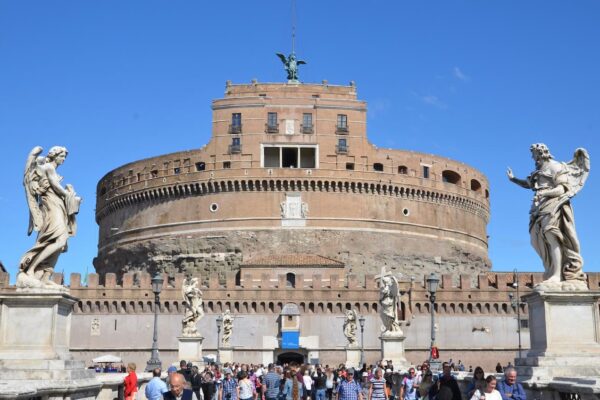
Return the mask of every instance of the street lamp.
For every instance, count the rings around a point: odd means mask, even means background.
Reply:
[[[160,306],[160,295],[162,287],[164,280],[161,273],[157,271],[151,280],[152,290],[155,296],[154,319],[154,323],[153,342],[151,356],[150,360],[147,362],[146,371],[149,372],[157,368],[161,368],[161,362],[159,358],[158,343],[157,344],[158,337],[158,333],[157,329],[158,323],[158,310]]]
[[[432,272],[426,279],[427,285],[427,289],[430,295],[431,309],[431,341],[429,361],[431,367],[434,362],[434,358],[435,336],[435,306],[436,294],[438,287],[440,279]]]
[[[216,319],[217,331],[217,364],[220,365],[220,347],[221,343],[220,336],[221,328],[223,323],[223,319],[221,315],[218,315]]]
[[[361,315],[359,318],[359,322],[361,330],[361,348],[360,363],[360,367],[361,369],[365,361],[364,352],[364,331],[365,317]]]
[[[514,273],[514,277],[512,286],[516,291],[516,298],[514,298],[513,294],[509,292],[509,297],[513,310],[516,310],[517,314],[517,322],[518,344],[518,350],[519,358],[522,358],[522,351],[521,328],[521,322],[520,311],[522,303],[519,290],[518,277],[518,273],[516,268],[513,273]]]

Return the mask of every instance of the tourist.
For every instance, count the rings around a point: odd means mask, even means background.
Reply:
[[[188,369],[188,366],[186,361],[185,360],[181,360],[180,363],[180,370],[177,371],[177,373],[181,374],[187,382],[190,382],[191,380],[191,370]]]
[[[315,395],[314,393],[315,400],[326,400],[327,394],[327,379],[326,374],[324,374],[322,369],[323,368],[319,367],[316,369],[316,373],[314,377],[314,383]]]
[[[497,388],[501,395],[503,400],[526,400],[526,395],[524,390],[521,384],[516,381],[517,377],[517,373],[514,367],[508,367],[505,371],[505,376],[504,380],[498,383]]]
[[[263,389],[265,400],[277,400],[277,396],[279,393],[279,388],[281,377],[278,373],[275,372],[275,367],[273,363],[269,363],[268,366],[268,371],[263,380],[264,391]]]
[[[416,382],[415,369],[411,367],[408,372],[407,376],[403,378],[399,394],[399,398],[403,400],[416,400],[417,396],[417,390],[418,386]]]
[[[362,390],[362,396],[363,400],[368,399],[369,392],[371,384],[370,383],[368,376],[369,375],[367,371],[366,370],[361,373],[361,379],[360,383]]]
[[[171,377],[171,389],[163,395],[163,400],[199,400],[194,392],[190,389],[184,388],[186,381],[183,375],[178,373],[174,373]]]
[[[502,396],[496,389],[496,379],[494,375],[489,375],[485,380],[486,384],[484,390],[477,389],[473,395],[469,400],[502,400]]]
[[[216,385],[213,374],[210,370],[206,370],[202,376],[201,388],[204,400],[211,400],[214,398],[216,391]]]
[[[247,368],[241,371],[239,375],[240,379],[238,380],[237,393],[237,398],[240,400],[256,400],[256,393],[254,385],[248,376]]]
[[[483,390],[486,385],[485,377],[483,369],[481,367],[477,366],[474,371],[472,380],[467,387],[465,393],[467,399],[471,399],[477,390]]]
[[[302,398],[304,394],[303,389],[302,381],[299,380],[297,375],[294,370],[290,371],[288,370],[285,374],[285,378],[284,391],[286,400],[298,400]]]
[[[383,372],[381,368],[376,368],[374,376],[370,381],[370,385],[369,392],[367,400],[387,400],[386,391],[386,383],[383,377]]]
[[[334,392],[336,382],[335,381],[335,376],[332,370],[332,369],[327,366],[326,367],[326,394],[327,400],[332,400],[334,396],[333,395],[333,390]]]
[[[427,369],[422,376],[420,381],[418,385],[418,390],[419,396],[421,400],[427,400],[429,399],[428,394],[430,390],[434,383],[433,380],[433,373],[428,369]]]
[[[350,367],[347,371],[345,380],[341,381],[338,388],[337,393],[337,400],[363,400],[362,395],[362,390],[360,385],[354,379],[354,369]]]
[[[166,383],[169,390],[170,390],[171,386],[170,382],[173,374],[177,373],[177,368],[174,366],[170,366],[167,371],[167,376]]]
[[[437,397],[440,400],[441,398],[455,400],[462,400],[462,396],[456,379],[452,376],[451,371],[450,365],[445,361],[442,365],[443,373],[438,379],[437,383],[430,388],[429,395],[429,399],[433,399]]]
[[[312,379],[309,375],[309,372],[307,368],[304,372],[303,379],[304,388],[305,388],[307,396],[307,399],[311,399],[310,395],[312,392],[313,383]]]
[[[503,372],[503,368],[500,362],[498,362],[495,368],[496,372],[497,373],[501,373]]]
[[[192,366],[191,369],[190,380],[190,384],[191,388],[196,395],[196,396],[199,400],[201,398],[200,393],[202,381],[202,377],[200,374],[197,366]]]
[[[219,400],[237,400],[237,384],[236,380],[232,376],[232,371],[229,367],[224,370],[225,377],[222,381],[221,385],[221,389],[219,392]]]
[[[152,372],[153,377],[146,386],[145,391],[145,395],[148,400],[158,400],[162,399],[164,392],[165,394],[168,390],[166,383],[161,379],[161,372],[162,372],[160,368],[155,368]]]
[[[127,371],[128,375],[124,378],[124,396],[125,400],[135,400],[136,395],[138,390],[138,386],[137,385],[138,381],[136,371],[136,363],[129,363],[127,366]]]

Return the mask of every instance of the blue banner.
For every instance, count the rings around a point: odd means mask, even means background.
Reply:
[[[286,332],[282,332],[282,346],[281,344],[282,349],[299,349],[299,331],[284,331]]]

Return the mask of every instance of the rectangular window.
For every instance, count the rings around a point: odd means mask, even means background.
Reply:
[[[231,167],[231,163],[230,161],[227,161],[223,162],[223,168],[226,169],[230,169]]]
[[[278,123],[277,118],[277,113],[275,112],[269,112],[268,115],[268,120],[267,118],[268,126],[271,127],[276,127]]]
[[[233,137],[232,140],[230,147],[230,154],[236,153],[240,153],[241,151],[241,139],[238,137]]]
[[[354,163],[346,163],[346,170],[354,170]]]
[[[336,148],[336,152],[339,153],[347,153],[348,151],[347,143],[347,139],[343,138],[344,139],[338,139],[338,144]]]
[[[287,147],[282,147],[282,168],[299,168],[298,159],[298,149],[294,147],[291,148]]]
[[[232,126],[237,127],[241,127],[242,123],[242,120],[241,113],[232,113],[232,120],[231,122]]]
[[[241,142],[240,138],[234,137],[236,138],[232,138],[232,145],[234,146],[238,146],[242,143]]]
[[[205,163],[203,162],[198,162],[194,165],[196,166],[196,171],[204,171],[205,169]]]
[[[279,168],[280,164],[280,147],[264,147],[264,168]]]
[[[347,115],[342,114],[338,114],[337,117],[337,128],[340,130],[347,130],[348,127],[347,122]]]
[[[305,113],[303,114],[302,125],[302,133],[305,134],[311,134],[313,133],[313,129],[312,114],[310,113]]]
[[[428,179],[429,179],[430,175],[430,167],[428,166],[423,166],[423,178]]]
[[[316,149],[314,148],[300,148],[300,167],[303,168],[311,168],[311,169],[316,167]]]
[[[181,173],[181,171],[180,167],[175,167],[174,170],[174,174],[176,174],[176,175]]]

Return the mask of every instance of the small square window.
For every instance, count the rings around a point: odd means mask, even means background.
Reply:
[[[181,172],[181,171],[180,167],[175,167],[174,170],[174,174],[180,174]]]
[[[241,142],[240,138],[234,137],[236,138],[232,138],[232,145],[234,146],[238,146],[242,143]]]
[[[205,163],[203,162],[198,162],[195,164],[196,170],[197,171],[204,171],[205,169]]]
[[[355,167],[354,163],[346,163],[346,170],[354,170],[355,168]]]
[[[230,169],[231,167],[231,163],[230,161],[227,161],[223,162],[223,168],[226,169]]]

